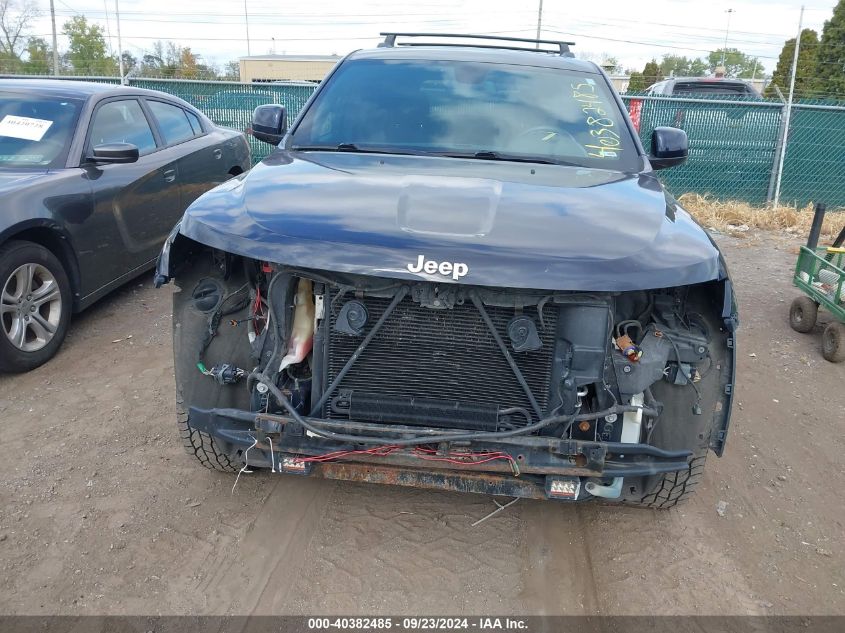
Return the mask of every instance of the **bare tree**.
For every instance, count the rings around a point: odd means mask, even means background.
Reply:
[[[39,10],[34,0],[0,0],[0,58],[19,60],[22,52],[27,46],[27,36],[33,20],[40,14]]]

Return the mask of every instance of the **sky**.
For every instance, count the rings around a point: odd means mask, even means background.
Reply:
[[[536,33],[539,0],[189,0],[119,0],[120,26],[123,48],[139,58],[160,38],[189,47],[207,63],[220,65],[248,54],[342,54],[377,45],[382,30],[473,33],[534,37]],[[729,19],[728,45],[759,57],[767,73],[772,72],[784,41],[797,33],[800,3],[742,0],[703,2],[699,0],[604,0],[594,3],[569,0],[543,0],[542,29],[543,38],[573,40],[575,54],[599,60],[603,54],[613,56],[626,68],[641,68],[650,59],[668,53],[698,57],[723,46]],[[58,32],[67,19],[79,13],[105,27],[112,50],[118,51],[115,0],[54,0]],[[805,0],[804,27],[819,30],[831,15],[836,0]],[[51,41],[49,0],[36,0],[43,12],[31,31]],[[58,48],[64,48],[61,34]]]

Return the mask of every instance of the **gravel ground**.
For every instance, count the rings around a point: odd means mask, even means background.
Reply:
[[[259,474],[243,475],[233,495],[233,477],[203,469],[181,451],[174,419],[169,289],[153,290],[147,277],[126,286],[76,318],[64,348],[50,364],[23,376],[0,376],[0,441],[5,457],[0,464],[0,614],[485,614],[845,614],[845,469],[841,468],[845,442],[845,364],[831,365],[820,356],[820,326],[810,335],[795,334],[786,323],[797,241],[760,233],[742,239],[719,237],[735,278],[741,310],[737,399],[726,455],[709,460],[704,484],[691,502],[671,512],[522,501],[475,528],[469,525],[495,507],[486,497]]]

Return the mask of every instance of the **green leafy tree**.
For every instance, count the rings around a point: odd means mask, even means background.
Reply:
[[[74,16],[63,26],[63,33],[69,40],[67,58],[75,73],[83,75],[112,75],[116,74],[117,63],[115,58],[108,54],[103,28],[99,25],[89,23],[84,16]]]
[[[44,39],[37,37],[31,37],[28,41],[26,50],[27,58],[23,65],[24,72],[28,74],[49,74],[52,70],[52,53],[47,43]]]
[[[39,11],[33,0],[0,0],[0,69],[6,72],[18,72],[22,65],[22,55],[27,45],[27,35],[31,28],[33,22],[39,15]]]
[[[813,29],[804,29],[801,34],[795,84],[795,95],[799,98],[811,96],[815,87],[816,60],[819,46],[818,34]],[[769,97],[777,97],[776,85],[785,95],[790,84],[792,67],[795,50],[795,38],[791,38],[785,42],[765,95]]]
[[[660,72],[664,77],[696,77],[705,75],[708,69],[708,63],[699,58],[688,58],[685,56],[670,54],[665,54],[659,64]]]
[[[758,58],[747,55],[736,48],[728,48],[724,50],[724,63],[722,65],[723,49],[718,49],[710,53],[707,60],[708,64],[708,68],[711,73],[715,73],[718,67],[724,66],[728,77],[742,78],[763,77],[765,70]]]
[[[839,0],[834,9],[831,19],[825,22],[817,53],[814,88],[816,92],[839,98],[845,97],[845,0]]]
[[[663,80],[664,77],[656,60],[653,59],[646,63],[642,72],[643,77],[647,87],[648,87]]]
[[[643,92],[648,88],[650,84],[647,84],[642,72],[634,71],[629,74],[629,81],[627,91],[627,93],[638,93]]]

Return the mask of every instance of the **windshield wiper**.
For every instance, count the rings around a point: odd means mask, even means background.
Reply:
[[[291,151],[320,151],[339,152],[362,153],[371,153],[401,155],[432,155],[428,152],[405,148],[381,147],[369,146],[371,147],[362,147],[352,143],[341,143],[336,145],[324,145],[302,146],[295,145],[291,146]]]
[[[561,161],[547,158],[503,153],[495,151],[486,150],[475,152],[451,152],[439,154],[443,156],[457,158],[471,158],[496,161],[509,162],[516,162],[559,165],[570,166],[581,166],[576,163]]]
[[[406,148],[367,146],[359,146],[353,143],[341,143],[336,145],[319,145],[303,146],[295,145],[291,146],[291,151],[317,151],[384,154],[422,156],[433,156],[455,158],[488,160],[506,162],[514,162],[572,166],[583,166],[577,163],[524,155],[517,155],[488,150],[472,152],[428,151]]]

